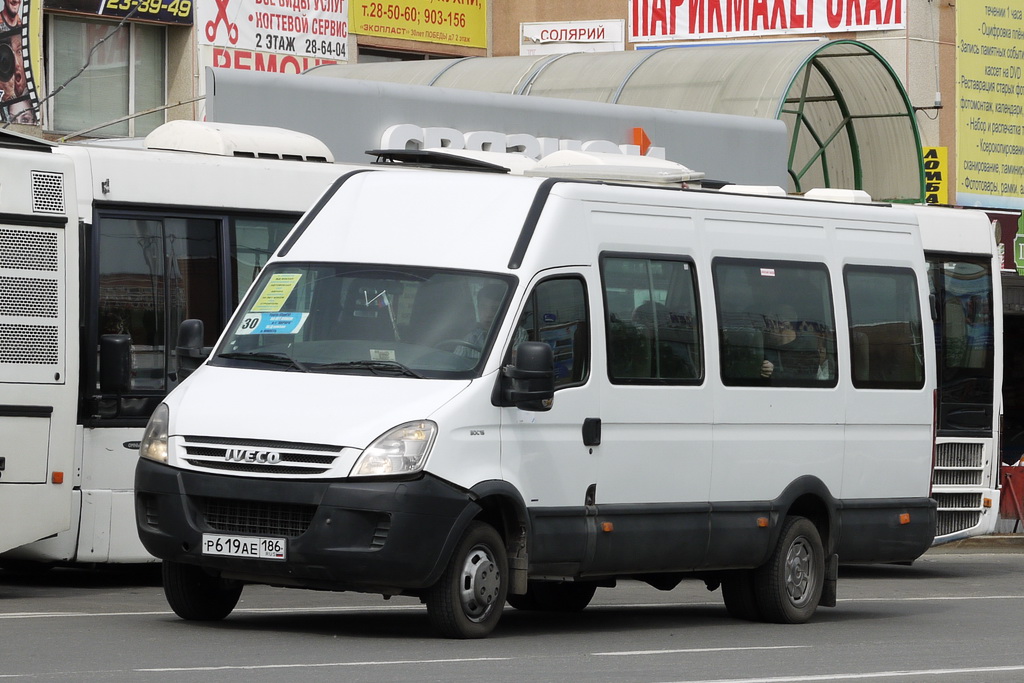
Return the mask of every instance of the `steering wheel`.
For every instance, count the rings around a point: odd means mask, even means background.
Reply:
[[[463,339],[452,338],[442,340],[434,344],[434,347],[440,350],[448,350],[454,353],[456,349],[461,347],[478,353],[482,353],[482,348],[478,345],[474,344]]]

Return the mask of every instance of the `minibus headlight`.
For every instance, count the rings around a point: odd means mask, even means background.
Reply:
[[[405,474],[419,471],[425,463],[437,431],[437,425],[431,421],[423,420],[406,423],[395,428],[378,438],[364,450],[352,468],[350,476],[373,476]]]
[[[140,444],[140,456],[162,463],[166,463],[168,458],[168,419],[169,411],[166,404],[161,403],[154,411],[147,425]]]

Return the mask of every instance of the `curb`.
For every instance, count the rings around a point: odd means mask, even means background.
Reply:
[[[930,548],[926,553],[975,553],[986,552],[991,553],[1002,552],[1011,553],[1024,552],[1024,532],[1015,534],[995,534],[980,536],[954,541]]]

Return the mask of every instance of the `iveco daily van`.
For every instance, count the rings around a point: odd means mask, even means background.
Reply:
[[[504,609],[580,610],[600,588],[629,577],[668,590],[687,577],[721,588],[728,611],[738,618],[795,623],[836,602],[837,562],[907,562],[927,550],[935,530],[935,504],[929,497],[933,434],[934,351],[928,287],[917,214],[906,207],[590,180],[442,170],[367,169],[341,177],[298,224],[259,275],[207,360],[165,399],[147,426],[136,474],[136,515],[141,540],[164,564],[164,593],[183,619],[221,619],[232,611],[245,583],[421,597],[437,631],[450,637],[480,637],[492,632]],[[202,355],[185,325],[178,354]]]

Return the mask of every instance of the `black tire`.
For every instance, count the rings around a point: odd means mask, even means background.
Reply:
[[[169,605],[178,616],[185,620],[208,621],[220,620],[228,616],[237,604],[243,587],[241,582],[221,579],[208,574],[199,567],[164,560],[162,564],[162,577],[165,596]]]
[[[736,619],[751,621],[761,621],[761,613],[757,603],[754,581],[754,573],[750,571],[737,571],[722,579],[722,593],[726,608],[730,616]]]
[[[597,586],[593,583],[583,582],[565,582],[529,581],[526,595],[508,595],[508,603],[517,609],[522,610],[557,612],[569,613],[581,611],[587,607],[595,594]]]
[[[818,607],[824,584],[825,557],[819,532],[811,521],[802,517],[787,517],[783,524],[778,544],[767,563],[755,571],[754,585],[758,608],[764,621],[776,623],[805,623],[810,619]]]
[[[500,535],[489,525],[479,522],[472,522],[458,544],[440,580],[427,591],[426,600],[428,616],[435,629],[444,637],[457,638],[481,638],[490,634],[500,619],[507,595],[509,576],[506,551]]]

